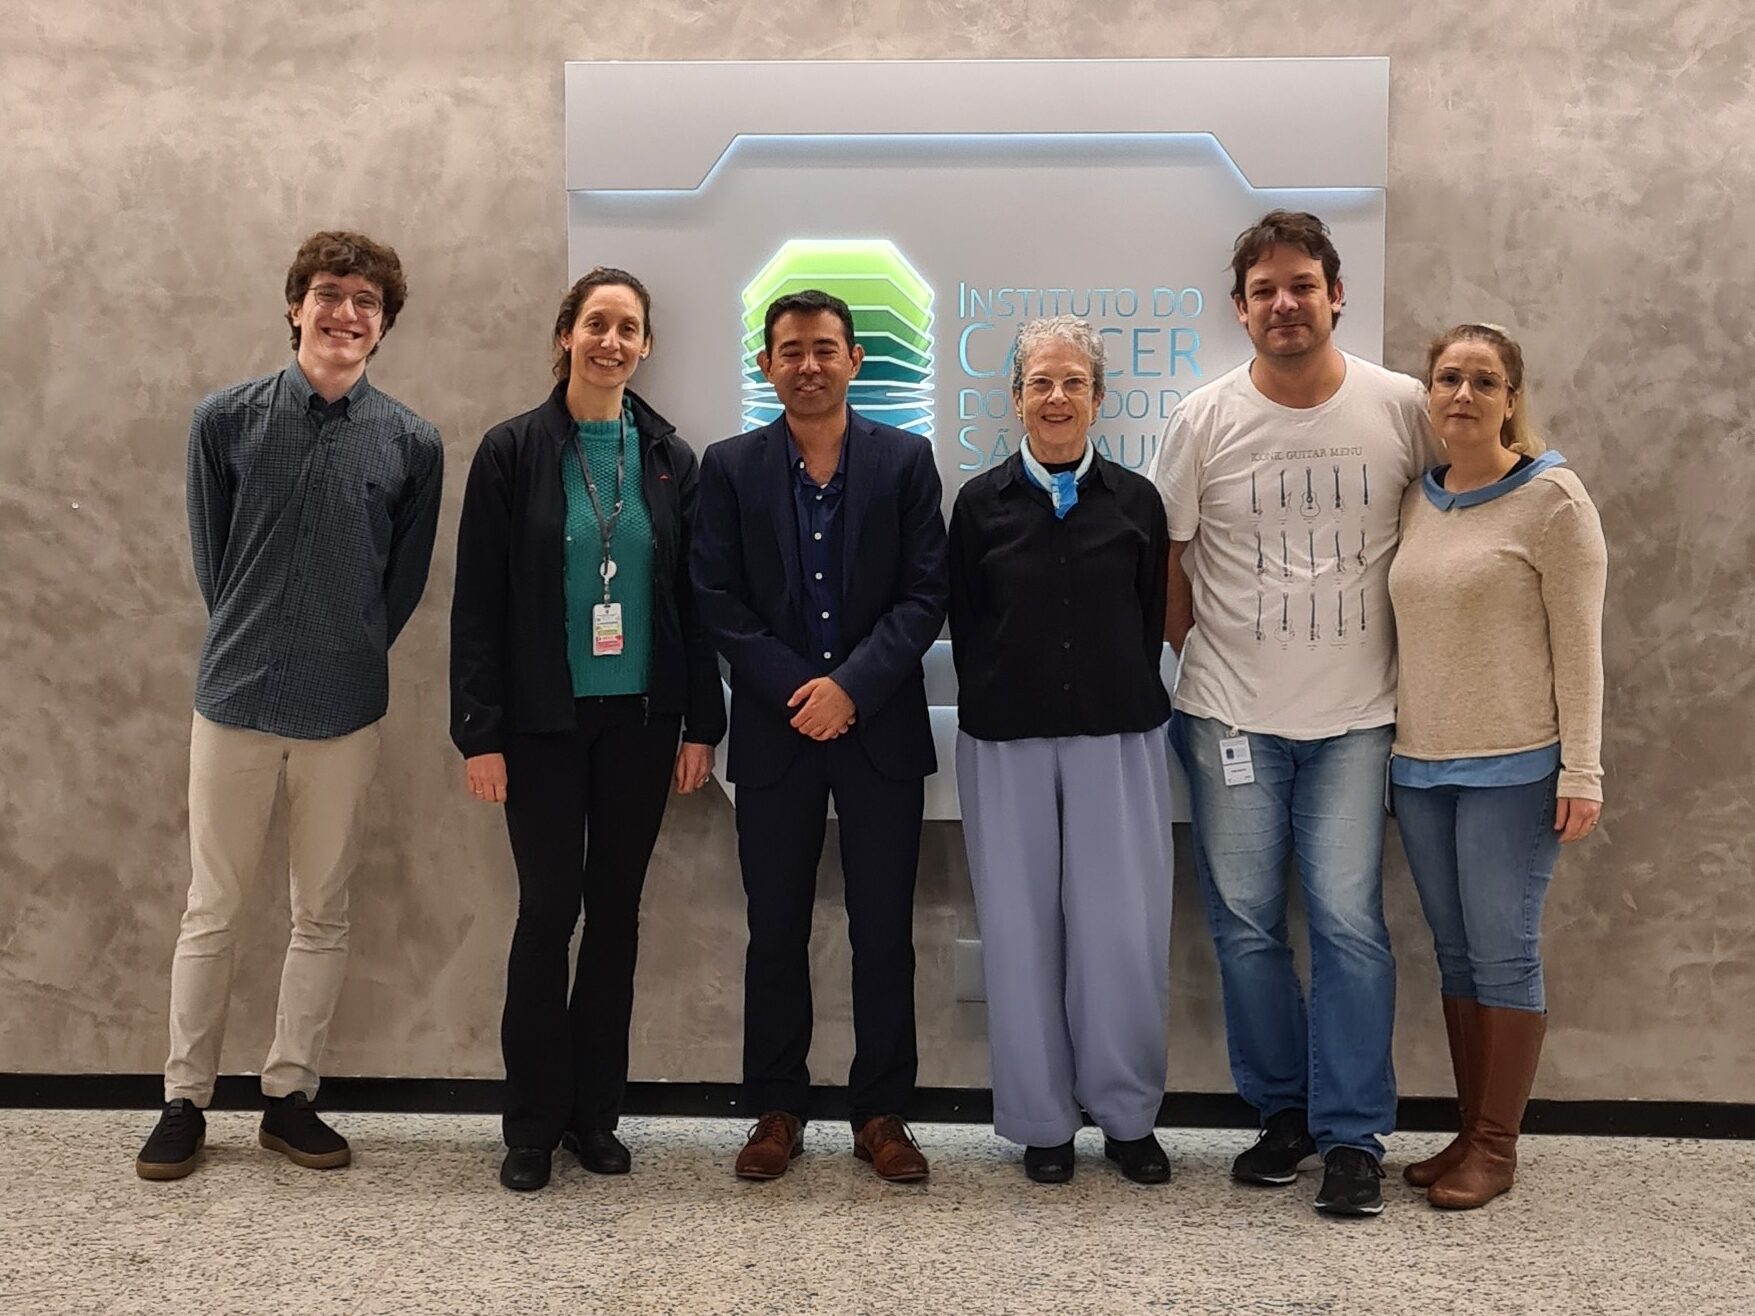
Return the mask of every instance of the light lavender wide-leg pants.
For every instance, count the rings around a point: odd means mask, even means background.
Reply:
[[[1082,1124],[1081,1107],[1112,1138],[1125,1141],[1150,1134],[1165,1091],[1172,855],[1167,736],[1159,729],[1146,733],[995,742],[958,735],[957,778],[983,953],[996,1133],[1016,1143],[1049,1147],[1069,1141]]]

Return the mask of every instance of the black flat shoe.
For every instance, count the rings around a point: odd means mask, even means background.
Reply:
[[[1105,1137],[1104,1152],[1106,1158],[1116,1163],[1124,1177],[1138,1184],[1162,1184],[1170,1179],[1170,1166],[1166,1153],[1153,1134],[1134,1140],[1116,1140]]]
[[[543,1148],[517,1147],[508,1150],[500,1168],[499,1180],[506,1189],[523,1192],[541,1189],[549,1183],[551,1171],[551,1151]]]
[[[588,1130],[582,1134],[569,1131],[563,1134],[562,1146],[576,1155],[581,1165],[590,1172],[601,1175],[617,1175],[630,1173],[631,1167],[631,1153],[610,1129]]]
[[[1075,1163],[1074,1143],[1070,1140],[1059,1145],[1047,1147],[1027,1146],[1024,1155],[1024,1170],[1029,1180],[1039,1183],[1062,1183],[1070,1181],[1073,1176]]]

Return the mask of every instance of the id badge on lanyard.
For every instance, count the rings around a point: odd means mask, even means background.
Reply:
[[[621,655],[625,646],[621,602],[607,602],[594,605],[592,609],[592,657]]]
[[[623,653],[625,640],[621,602],[610,599],[610,583],[617,574],[617,565],[611,554],[613,535],[623,509],[623,488],[625,472],[626,424],[623,418],[619,431],[614,498],[611,512],[607,520],[603,516],[596,486],[576,436],[574,442],[574,451],[598,527],[601,551],[599,572],[603,585],[603,600],[592,607],[592,657],[616,656]]]

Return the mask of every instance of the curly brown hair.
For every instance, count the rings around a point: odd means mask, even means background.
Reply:
[[[565,384],[570,378],[571,354],[560,346],[560,339],[572,329],[578,318],[581,308],[594,288],[609,286],[626,287],[635,294],[641,308],[644,341],[650,342],[653,335],[650,294],[642,282],[632,274],[618,268],[597,266],[576,281],[564,296],[557,315],[551,341],[554,355],[552,370],[556,379]]]
[[[340,230],[313,233],[302,242],[288,271],[285,284],[287,306],[302,304],[313,278],[320,273],[341,277],[357,275],[377,284],[383,296],[381,337],[389,332],[407,299],[407,283],[397,251],[359,232]],[[301,331],[295,318],[291,324],[291,340],[295,353],[300,345]]]
[[[1288,245],[1303,251],[1307,256],[1320,262],[1328,291],[1332,295],[1340,275],[1340,257],[1330,237],[1327,225],[1315,214],[1277,209],[1268,213],[1236,238],[1231,264],[1234,279],[1232,295],[1235,302],[1244,298],[1247,271],[1277,245]],[[1337,311],[1332,318],[1337,324],[1341,314]]]

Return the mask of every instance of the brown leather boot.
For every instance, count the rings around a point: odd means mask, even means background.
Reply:
[[[928,1163],[903,1122],[896,1115],[874,1116],[865,1122],[855,1135],[854,1150],[857,1158],[870,1163],[879,1177],[889,1182],[917,1182],[928,1178]]]
[[[801,1120],[786,1111],[769,1111],[760,1117],[736,1159],[735,1174],[741,1178],[755,1180],[775,1180],[785,1173],[791,1160],[800,1155],[803,1149]]]
[[[1546,1023],[1544,1013],[1477,1005],[1477,1028],[1479,1077],[1476,1088],[1478,1098],[1464,1155],[1460,1162],[1430,1186],[1426,1195],[1433,1206],[1446,1209],[1474,1209],[1510,1189],[1514,1180],[1518,1134],[1540,1058]]]
[[[1407,1165],[1402,1172],[1405,1182],[1417,1187],[1428,1187],[1462,1160],[1466,1147],[1475,1095],[1473,1089],[1475,1078],[1472,1057],[1478,1043],[1476,1036],[1476,1001],[1471,998],[1442,997],[1442,1006],[1459,1107],[1459,1132],[1447,1146],[1433,1156]]]

